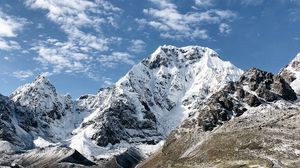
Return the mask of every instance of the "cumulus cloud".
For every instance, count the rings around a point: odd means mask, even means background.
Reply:
[[[160,36],[164,38],[178,39],[183,38],[201,39],[205,39],[209,38],[208,31],[202,25],[209,24],[218,24],[222,22],[229,21],[233,20],[236,16],[236,14],[229,10],[225,10],[211,9],[204,11],[198,11],[198,10],[186,13],[182,13],[178,10],[176,5],[169,0],[150,0],[157,8],[148,8],[143,10],[143,13],[149,17],[149,19],[138,19],[136,20],[141,26],[148,25],[160,32]],[[200,2],[205,3],[205,0]]]
[[[19,70],[21,71],[17,71],[13,72],[13,76],[21,80],[25,80],[25,79],[33,76],[34,75],[32,71],[30,70]]]
[[[22,18],[19,18],[11,16],[5,13],[0,10],[0,50],[6,50],[19,49],[20,47],[20,46],[17,41],[12,40],[8,40],[10,39],[17,36],[18,35],[17,33],[22,30],[23,26],[26,24],[26,20]]]
[[[131,51],[135,53],[140,53],[144,51],[146,46],[146,43],[142,40],[138,39],[136,40],[131,40],[131,45],[129,49]]]

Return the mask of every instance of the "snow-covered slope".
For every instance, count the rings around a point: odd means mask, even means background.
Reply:
[[[284,77],[285,80],[290,83],[291,86],[299,96],[300,94],[300,53],[298,53],[294,59],[283,69],[281,71],[279,74]]]
[[[122,78],[117,82],[115,86],[104,92],[99,92],[94,99],[104,100],[94,108],[94,112],[89,117],[85,118],[80,127],[73,132],[75,134],[73,142],[77,144],[84,144],[78,142],[79,138],[85,141],[91,138],[96,145],[105,147],[110,144],[112,145],[122,143],[137,144],[155,144],[162,140],[177,126],[188,116],[191,111],[196,111],[208,96],[217,91],[227,82],[237,80],[243,71],[237,68],[229,62],[221,60],[216,52],[206,47],[195,46],[191,46],[179,48],[172,46],[161,46],[152,54],[141,62],[136,65]],[[81,145],[72,145],[79,151],[84,153]]]

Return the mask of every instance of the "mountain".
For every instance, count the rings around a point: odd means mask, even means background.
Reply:
[[[75,111],[74,109],[76,105],[69,94],[64,96],[57,93],[56,89],[46,77],[40,74],[33,82],[25,85],[18,88],[11,94],[10,99],[15,103],[25,107],[32,112],[32,116],[29,117],[36,122],[36,128],[30,130],[35,139],[39,139],[40,137],[49,141],[55,142],[59,142],[67,139],[71,137],[71,133],[76,127],[82,119],[79,112]]]
[[[172,130],[178,126],[188,115],[198,110],[208,97],[224,86],[227,82],[237,80],[243,72],[229,62],[221,60],[216,52],[208,48],[197,46],[178,47],[165,45],[160,47],[152,54],[136,65],[112,87],[100,89],[96,95],[89,94],[81,96],[76,100],[72,100],[71,96],[58,94],[52,83],[43,75],[38,76],[33,82],[20,87],[13,92],[10,97],[3,97],[3,110],[11,106],[8,110],[1,112],[3,117],[2,124],[5,131],[0,132],[3,138],[10,133],[12,138],[8,139],[2,138],[3,143],[10,143],[13,148],[17,142],[27,142],[26,146],[17,144],[22,149],[47,148],[52,151],[51,146],[71,146],[89,159],[98,161],[103,158],[110,158],[123,152],[133,146],[148,155],[159,147]]]
[[[295,167],[299,162],[299,119],[299,104],[297,100],[297,90],[299,54],[292,62],[277,75],[254,68],[244,72],[227,61],[223,61],[214,50],[205,47],[195,46],[179,47],[163,45],[157,48],[155,52],[137,64],[123,77],[112,86],[100,89],[95,95],[89,94],[83,95],[73,101],[70,95],[60,95],[56,90],[53,84],[43,75],[38,76],[33,82],[20,87],[8,97],[0,95],[0,161],[0,166],[49,166],[64,167],[72,165],[76,167],[80,167],[89,165],[107,167],[127,166],[132,167],[145,158],[149,158],[139,166],[144,167],[192,167],[197,164],[205,167],[256,166]],[[152,155],[155,151],[159,152]]]
[[[294,59],[284,68],[281,70],[280,74],[286,81],[290,83],[291,86],[299,96],[300,92],[300,53],[298,53]]]
[[[234,81],[238,79],[242,71],[229,62],[223,61],[219,58],[218,54],[209,48],[196,46],[191,46],[179,48],[172,46],[161,46],[151,55],[136,65],[122,78],[112,87],[102,90],[93,98],[88,96],[83,98],[97,99],[97,105],[95,105],[92,114],[83,120],[80,127],[73,132],[75,134],[71,146],[83,153],[94,153],[94,151],[85,151],[84,146],[89,139],[93,140],[96,145],[104,147],[108,145],[117,146],[123,146],[127,144],[145,144],[152,145],[156,144],[167,137],[171,130],[178,126],[192,111],[196,111],[206,99],[210,95],[215,92],[229,81]],[[93,100],[90,104],[95,104]]]
[[[296,167],[300,164],[299,155],[299,140],[300,126],[298,121],[300,118],[299,107],[299,103],[294,102],[297,98],[296,93],[281,76],[270,73],[253,68],[251,68],[241,76],[239,80],[235,82],[231,82],[219,91],[213,94],[199,111],[191,115],[176,129],[169,136],[161,151],[141,165],[139,167],[192,167],[196,165],[200,167]]]

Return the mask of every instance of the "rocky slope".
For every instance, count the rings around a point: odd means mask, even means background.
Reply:
[[[237,167],[241,166],[248,167],[254,166],[267,167],[294,167],[300,164],[299,156],[300,156],[299,136],[300,131],[299,122],[300,116],[298,103],[293,103],[297,98],[295,92],[281,76],[273,74],[253,68],[242,75],[239,81],[230,83],[220,91],[212,95],[203,107],[203,108],[186,119],[180,127],[172,132],[167,141],[160,152],[140,166],[141,167],[209,167]]]

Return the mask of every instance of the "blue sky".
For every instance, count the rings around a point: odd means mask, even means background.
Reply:
[[[0,93],[8,95],[20,85],[30,82],[39,74],[47,75],[60,93],[69,93],[75,98],[82,94],[89,93],[96,93],[99,88],[111,85],[121,77],[135,64],[152,53],[159,45],[168,44],[177,46],[196,45],[207,46],[217,51],[223,60],[229,60],[238,67],[245,70],[253,66],[276,73],[292,59],[300,50],[300,0],[151,0],[45,0],[0,0]]]

